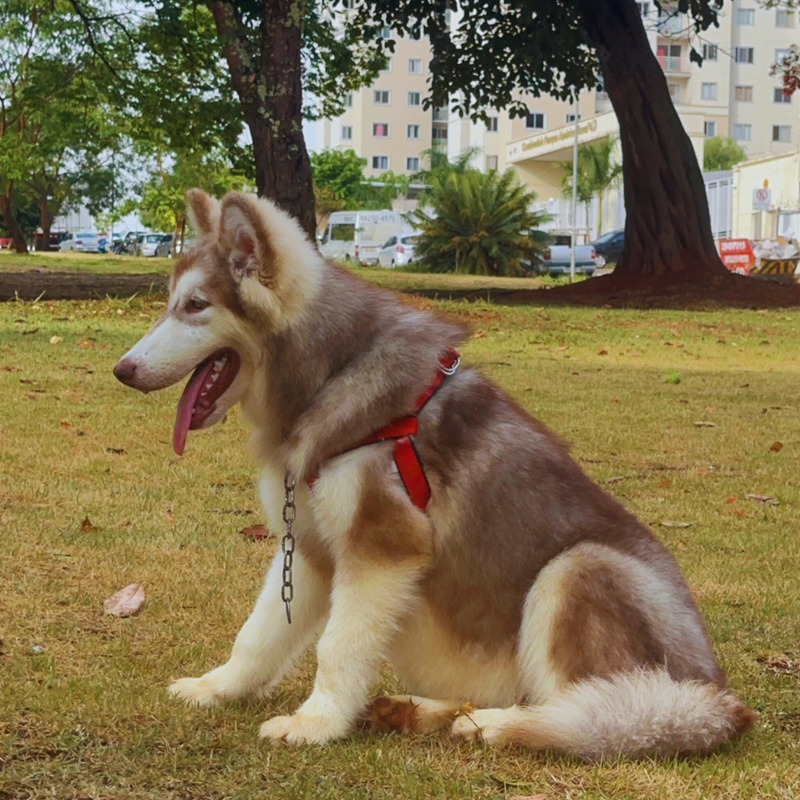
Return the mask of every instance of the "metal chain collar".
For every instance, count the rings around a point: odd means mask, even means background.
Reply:
[[[287,621],[291,625],[291,603],[294,595],[292,577],[293,556],[295,549],[295,538],[292,532],[292,525],[296,518],[296,511],[294,491],[295,487],[295,480],[291,472],[287,469],[284,479],[285,499],[282,515],[286,528],[281,544],[283,555],[282,583],[281,596],[286,608]]]

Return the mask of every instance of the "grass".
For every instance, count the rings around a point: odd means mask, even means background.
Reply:
[[[50,253],[34,252],[23,256],[6,250],[0,252],[0,277],[3,272],[21,271],[43,267],[50,271],[63,271],[87,273],[144,273],[167,274],[172,270],[173,260],[166,258],[100,255],[96,254]],[[377,268],[353,266],[353,271],[370,281],[400,291],[425,289],[429,291],[444,290],[521,289],[531,289],[558,282],[547,278],[493,278],[484,276],[427,274]]]
[[[711,636],[735,690],[762,714],[754,732],[709,758],[586,766],[565,758],[454,743],[445,736],[409,738],[360,734],[327,747],[271,748],[256,737],[264,718],[294,709],[310,690],[314,668],[310,657],[270,700],[203,711],[170,701],[164,688],[173,678],[200,674],[226,659],[234,636],[250,609],[276,541],[246,542],[237,531],[261,519],[238,413],[208,433],[190,435],[186,456],[175,459],[168,440],[179,388],[143,397],[121,387],[111,376],[112,363],[157,319],[160,303],[136,298],[127,302],[8,303],[0,307],[0,437],[0,641],[0,799],[21,798],[203,798],[375,798],[484,800],[542,793],[548,798],[797,798],[800,781],[800,674],[797,669],[800,598],[798,587],[800,483],[800,313],[732,311],[705,313],[548,308],[501,308],[484,304],[420,301],[471,321],[475,334],[463,350],[465,363],[481,367],[532,412],[573,444],[573,454],[594,478],[655,529],[678,559],[707,619]],[[135,580],[144,584],[148,600],[140,615],[125,621],[102,616],[102,600]],[[778,506],[751,502],[746,493],[777,498]],[[689,528],[663,527],[666,520],[692,523]]]

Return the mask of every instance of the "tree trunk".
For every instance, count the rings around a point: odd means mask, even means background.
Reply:
[[[618,118],[623,159],[624,194],[627,211],[624,250],[615,270],[617,276],[640,276],[679,275],[682,281],[728,274],[716,251],[703,179],[693,147],[670,97],[666,79],[648,42],[635,0],[576,0],[589,37],[596,50],[602,70],[605,87]]]
[[[3,224],[12,241],[13,248],[17,253],[24,254],[28,252],[27,244],[22,230],[14,215],[12,205],[11,198],[12,184],[9,182],[4,193],[0,193],[0,214],[2,214]]]
[[[313,242],[316,235],[315,205],[310,162],[302,130],[302,82],[301,78],[302,24],[306,4],[305,0],[264,0],[261,23],[257,30],[252,25],[245,25],[232,4],[226,0],[206,0],[219,34],[234,87],[241,101],[244,117],[252,136],[258,194],[272,200],[297,219]]]
[[[55,216],[47,211],[47,198],[44,199],[40,207],[40,226],[42,230],[42,250],[46,252],[50,251],[50,233],[52,225]]]
[[[604,195],[603,191],[598,191],[598,220],[597,224],[598,232],[598,237],[602,235],[603,223],[603,205]]]

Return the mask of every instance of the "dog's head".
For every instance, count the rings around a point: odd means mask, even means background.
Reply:
[[[322,260],[296,222],[268,201],[239,193],[228,193],[220,203],[199,190],[191,190],[186,197],[190,221],[198,236],[197,245],[177,261],[171,280],[168,306],[154,326],[115,366],[114,375],[125,384],[146,393],[171,386],[193,372],[179,400],[173,436],[174,450],[182,455],[188,430],[209,427],[222,419],[226,412],[245,396],[267,348],[265,340],[292,324],[319,286]]]

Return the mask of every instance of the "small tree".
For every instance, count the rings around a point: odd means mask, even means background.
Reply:
[[[746,154],[743,148],[732,138],[718,136],[709,138],[704,141],[703,158],[703,168],[705,172],[724,170],[729,170],[736,164],[746,159]]]
[[[431,179],[429,198],[432,213],[420,207],[411,215],[422,231],[414,253],[422,268],[432,272],[451,272],[498,276],[520,275],[522,271],[521,259],[535,259],[537,246],[529,233],[542,222],[542,217],[528,210],[536,197],[534,193],[524,191],[512,169],[500,174],[495,172],[483,173],[473,168],[463,171],[451,171],[443,179],[435,176]]]
[[[321,213],[344,209],[350,210],[359,208],[359,204],[363,196],[363,185],[365,181],[364,170],[367,160],[358,156],[353,149],[344,150],[329,149],[311,154],[311,166],[315,195],[318,201],[324,201],[323,206],[317,210]]]

